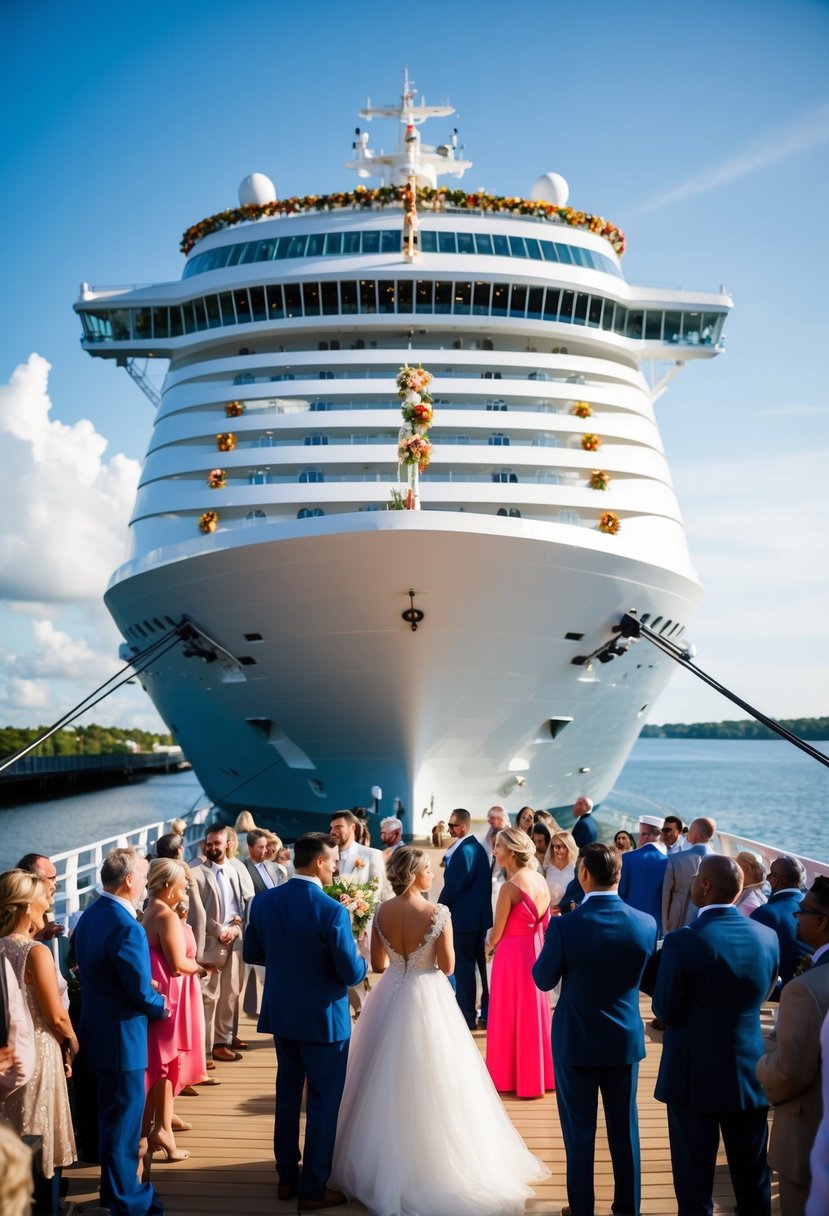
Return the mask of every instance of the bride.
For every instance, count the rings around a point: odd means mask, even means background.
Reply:
[[[550,1171],[528,1151],[509,1120],[461,1014],[447,978],[455,966],[449,909],[424,898],[435,879],[427,854],[408,845],[393,852],[386,873],[396,897],[382,903],[375,914],[371,946],[372,970],[385,973],[366,1001],[352,1041],[339,1116],[331,1185],[360,1200],[373,1216],[520,1216],[533,1192],[528,1184],[542,1180]]]

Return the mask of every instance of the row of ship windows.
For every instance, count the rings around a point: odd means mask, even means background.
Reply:
[[[203,273],[236,265],[315,256],[338,256],[403,252],[402,227],[392,229],[347,231],[293,235],[226,245],[197,254],[189,259],[182,275],[184,279]],[[576,245],[501,234],[426,230],[418,231],[417,242],[420,252],[429,253],[521,258],[592,269],[623,277],[620,269],[611,258]]]
[[[150,308],[110,308],[80,312],[86,340],[94,341],[163,340],[223,326],[306,317],[391,314],[470,315],[540,320],[600,328],[632,339],[711,346],[718,341],[724,320],[724,313],[631,308],[604,297],[567,289],[485,281],[367,280],[274,284],[209,295],[179,305]]]
[[[364,474],[333,475],[320,468],[306,468],[295,474],[279,474],[263,470],[258,470],[246,476],[235,478],[228,476],[228,483],[257,485],[272,484],[319,484],[328,480],[332,483],[390,481],[395,481],[391,474],[384,476]],[[450,482],[462,484],[489,481],[498,484],[517,484],[520,478],[512,469],[504,468],[490,473],[478,474],[463,471],[456,473],[446,471],[429,473],[430,482]],[[522,475],[521,480],[526,483],[556,485],[564,483],[564,477],[554,470],[544,469],[534,475]]]
[[[350,434],[331,437],[326,434],[313,434],[295,438],[278,437],[269,432],[263,435],[247,438],[236,436],[236,450],[271,448],[317,447],[328,446],[388,446],[397,442],[397,434]],[[457,446],[510,446],[512,439],[508,433],[493,432],[488,435],[448,434],[442,432],[432,447]],[[515,439],[516,446],[528,448],[578,448],[582,446],[582,435],[568,433],[562,436],[548,432]],[[630,442],[621,436],[616,442]]]

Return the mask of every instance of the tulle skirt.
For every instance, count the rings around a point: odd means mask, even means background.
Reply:
[[[331,1184],[363,1202],[373,1216],[520,1216],[533,1192],[528,1184],[544,1179],[550,1171],[528,1151],[509,1119],[460,1012],[448,979],[438,970],[403,972],[389,969],[368,996],[351,1044],[345,1087],[339,1115]]]

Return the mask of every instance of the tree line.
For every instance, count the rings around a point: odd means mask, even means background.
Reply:
[[[641,732],[641,738],[735,739],[757,740],[778,739],[778,735],[754,719],[698,723],[677,723],[658,725],[646,725]],[[807,741],[820,741],[829,740],[829,717],[781,719],[780,724],[790,732]]]
[[[132,728],[124,728],[91,724],[57,731],[36,748],[34,754],[41,756],[58,756],[91,755],[125,753],[134,751],[151,752],[154,744],[169,746],[174,743],[171,734],[159,734]],[[9,756],[26,747],[47,730],[47,726],[28,728],[7,726],[0,729],[0,757]]]

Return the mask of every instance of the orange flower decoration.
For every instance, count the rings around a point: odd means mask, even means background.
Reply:
[[[597,435],[588,433],[583,436],[581,442],[581,446],[583,450],[591,452],[596,451],[601,447],[601,439]]]
[[[218,449],[222,452],[228,452],[234,450],[237,445],[236,436],[232,433],[219,433],[216,437]]]
[[[204,533],[215,533],[218,523],[218,516],[217,512],[211,510],[204,513],[200,516],[199,523],[200,530]]]
[[[225,405],[225,413],[227,417],[240,417],[244,412],[244,404],[238,400],[234,400]]]
[[[226,470],[222,469],[212,469],[208,476],[207,483],[211,489],[226,488],[226,481],[227,477]]]
[[[592,407],[587,402],[579,401],[573,404],[570,413],[580,418],[587,418],[593,415]]]
[[[591,474],[589,485],[591,489],[603,491],[607,489],[611,480],[608,474],[603,470],[594,470]]]
[[[605,512],[600,516],[598,526],[600,531],[607,534],[614,535],[620,530],[621,525],[618,516],[613,512]]]

